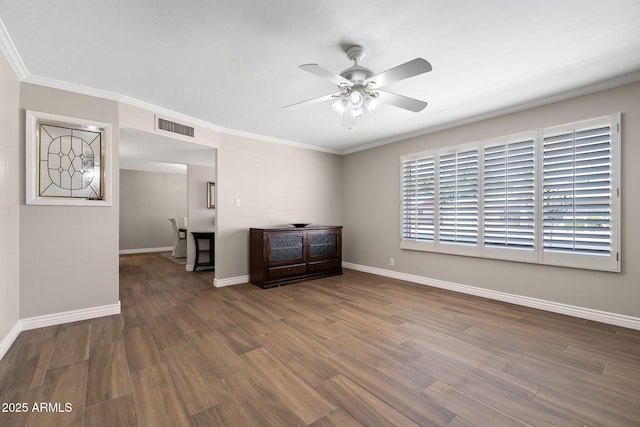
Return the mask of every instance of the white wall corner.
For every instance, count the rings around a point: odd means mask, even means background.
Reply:
[[[518,295],[450,282],[414,275],[351,263],[343,262],[343,267],[345,268],[414,283],[448,290],[528,307],[585,319],[637,330],[640,330],[640,318],[575,306]]]
[[[21,327],[20,321],[18,321],[7,334],[7,335],[0,340],[0,361],[4,357],[7,352],[22,330]]]

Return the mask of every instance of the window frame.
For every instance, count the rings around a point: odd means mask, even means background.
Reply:
[[[616,272],[621,271],[620,253],[621,245],[621,226],[620,222],[621,208],[621,135],[622,129],[621,112],[581,121],[463,144],[403,155],[400,158],[400,210],[401,214],[400,233],[400,249],[432,252],[539,264]],[[545,250],[543,243],[543,203],[544,180],[543,169],[545,136],[578,129],[586,129],[607,124],[610,129],[610,223],[610,255],[597,255]],[[528,138],[533,141],[533,249],[510,246],[501,247],[487,245],[485,241],[485,230],[487,226],[485,219],[485,149],[514,143]],[[440,157],[476,149],[478,163],[477,176],[477,243],[474,245],[444,242],[440,241]],[[433,241],[423,241],[406,237],[405,206],[406,189],[405,162],[418,160],[433,157],[434,167],[433,229]]]

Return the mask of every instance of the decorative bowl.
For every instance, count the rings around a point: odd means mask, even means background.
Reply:
[[[294,226],[296,228],[303,228],[311,224],[309,223],[291,223],[290,225]]]

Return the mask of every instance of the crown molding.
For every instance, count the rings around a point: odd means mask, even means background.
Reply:
[[[126,104],[162,115],[180,122],[184,122],[223,134],[236,136],[284,145],[285,145],[333,154],[340,154],[339,150],[334,150],[312,145],[297,142],[239,130],[227,128],[171,110],[143,101],[127,96],[123,95],[118,98],[119,102]]]
[[[0,19],[0,50],[4,55],[17,78],[21,81],[25,80],[29,74],[27,69],[14,44],[1,18]]]
[[[487,113],[477,115],[446,123],[421,129],[413,132],[403,134],[362,145],[339,151],[339,154],[344,155],[353,153],[429,134],[498,117],[530,109],[597,92],[640,81],[640,71],[634,73],[579,88],[569,91],[541,98],[528,102],[500,109]]]
[[[162,107],[121,94],[57,80],[38,76],[28,75],[21,81],[28,83],[95,97],[114,101],[125,104],[155,113],[181,122],[190,124],[217,132],[221,134],[231,135],[284,145],[316,151],[326,152],[332,154],[342,154],[337,150],[331,149],[268,136],[227,128]]]
[[[73,83],[32,75],[29,75],[21,81],[32,84],[51,88],[75,93],[99,98],[114,101],[119,101],[122,96],[117,93],[98,89]]]

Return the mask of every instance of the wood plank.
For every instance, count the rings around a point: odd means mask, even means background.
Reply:
[[[413,392],[394,376],[384,375],[373,366],[365,364],[360,360],[341,353],[331,358],[337,370],[345,377],[356,383],[419,425],[444,425],[450,421],[455,414],[437,404],[423,395]]]
[[[215,374],[211,370],[208,364],[202,356],[192,345],[188,344],[184,346],[173,347],[163,351],[164,356],[175,385],[176,389],[185,405],[189,414],[194,414],[215,405],[219,404],[223,400],[225,393]]]
[[[0,395],[13,393],[30,388],[41,386],[44,380],[54,348],[55,343],[53,339],[29,342],[24,341],[5,356],[7,367],[0,383]]]
[[[308,424],[313,422],[322,417],[336,408],[336,406],[327,400],[299,377],[266,349],[259,349],[246,353],[244,356],[254,368],[255,372],[268,383],[274,392],[278,394],[283,401],[302,419]],[[296,390],[296,393],[291,393],[291,390]]]
[[[142,426],[167,427],[186,426],[190,425],[191,421],[181,398],[174,386],[173,380],[166,365],[163,364],[131,372],[131,382],[134,395],[135,409],[138,425]]]
[[[115,427],[134,426],[138,425],[136,417],[134,401],[132,395],[127,395],[114,399],[105,401],[89,407],[85,410],[85,417],[84,426]]]
[[[183,331],[178,326],[172,316],[168,315],[163,315],[149,320],[148,327],[156,342],[159,348],[162,350],[177,346],[188,344],[188,341]]]
[[[123,323],[121,317],[117,315],[112,316],[107,316],[96,318],[91,320],[91,338],[90,343],[92,347],[98,346],[115,342],[122,340],[122,335]]]
[[[228,398],[223,402],[206,410],[193,415],[192,416],[194,427],[230,426],[248,426],[252,425],[252,421],[240,406],[234,399]]]
[[[124,342],[121,340],[108,344],[91,348],[88,378],[86,404],[89,406],[126,395],[131,392],[128,364],[125,349]]]
[[[322,383],[318,387],[327,397],[337,403],[353,418],[363,425],[370,426],[417,426],[417,424],[392,407],[369,392],[342,375],[338,375]]]
[[[199,351],[210,371],[217,378],[222,378],[247,369],[248,368],[244,360],[240,358],[234,350],[228,343],[226,337],[219,333],[214,332],[208,329],[201,331],[197,331],[188,335],[188,340],[192,343],[193,347]]]
[[[275,335],[270,334],[258,337],[256,337],[261,346],[267,349],[276,357],[284,363],[300,377],[312,386],[316,386],[321,382],[338,374],[327,358],[299,347]]]
[[[340,407],[311,424],[310,423],[310,427],[361,427],[364,425],[359,422],[353,417],[344,409]]]
[[[264,382],[257,376],[244,372],[240,372],[224,378],[220,380],[227,391],[233,398],[243,413],[250,421],[249,425],[271,426],[275,427],[288,426],[306,426],[307,424],[285,403],[280,398],[271,388],[269,384]]]
[[[441,382],[436,381],[422,392],[431,398],[442,406],[448,409],[453,413],[457,414],[465,419],[478,426],[485,426],[489,427],[498,426],[504,426],[525,427],[528,425],[497,409],[468,396]]]
[[[626,413],[622,413],[616,409],[607,407],[607,403],[593,396],[589,402],[584,402],[584,399],[576,399],[576,393],[580,393],[579,389],[569,392],[567,390],[557,391],[551,389],[543,388],[533,401],[543,406],[585,425],[598,425],[610,427],[623,426],[630,426],[637,425],[638,418]],[[637,398],[635,405],[637,407]],[[593,406],[594,402],[597,406]]]
[[[470,381],[477,381],[488,387],[492,386],[500,388],[510,393],[514,396],[529,400],[533,399],[539,390],[539,386],[531,381],[514,376],[499,370],[488,368],[483,369],[467,368],[461,367],[442,358],[433,357],[428,355],[424,355],[411,363],[412,367],[436,379],[455,387],[461,388]]]
[[[167,309],[167,313],[181,330],[186,334],[196,331],[206,329],[208,328],[208,324],[195,314],[196,313],[187,306],[177,306]]]
[[[479,370],[471,372],[456,368],[433,358],[424,356],[419,360],[411,364],[419,369],[427,372],[437,378],[437,382],[443,383],[459,392],[508,414],[519,420],[532,425],[567,426],[577,426],[581,424],[560,415],[551,410],[533,402],[532,401],[539,389],[528,389],[527,383],[499,371],[495,375],[489,375],[483,371]]]
[[[124,332],[123,336],[128,363],[130,371],[134,371],[158,365],[164,362],[164,360],[148,327],[149,326],[142,326],[129,329]]]
[[[84,411],[88,365],[88,361],[82,361],[74,364],[66,364],[60,367],[48,370],[44,383],[38,390],[33,401],[29,402],[31,409],[25,426],[31,427],[52,426],[83,426]],[[40,409],[34,410],[34,403]]]
[[[50,363],[50,367],[54,368],[72,364],[89,359],[91,323],[84,323],[82,324],[64,326],[59,333],[56,339],[55,348]]]

